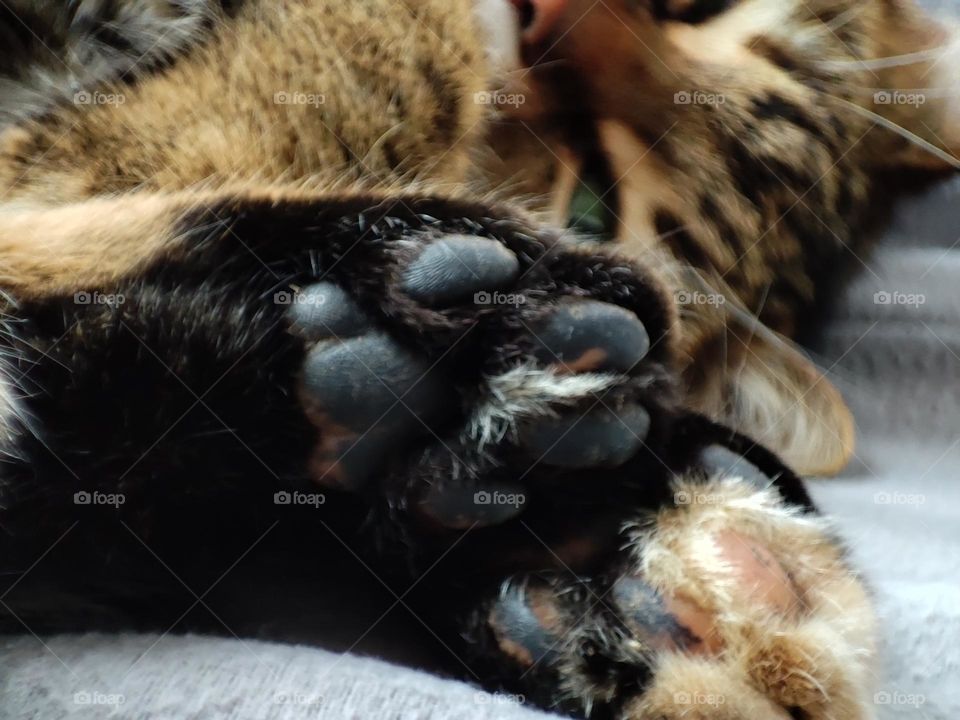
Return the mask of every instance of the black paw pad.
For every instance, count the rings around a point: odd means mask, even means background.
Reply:
[[[607,371],[628,372],[645,357],[650,348],[649,336],[641,321],[630,311],[612,304],[591,300],[568,301],[558,306],[545,319],[531,327],[536,345],[535,356],[544,363],[561,367],[573,372]]]
[[[426,361],[412,353],[384,333],[370,333],[339,342],[320,343],[309,351],[303,370],[302,389],[305,408],[322,433],[319,462],[326,473],[336,468],[334,479],[347,486],[358,486],[384,459],[383,454],[425,430],[425,423],[443,414],[449,391],[446,382],[436,373],[431,371]]]
[[[488,623],[500,649],[505,655],[522,667],[528,668],[558,655],[565,633],[563,618],[553,593],[546,587],[523,587],[510,585],[504,589],[490,612]]]
[[[340,287],[332,283],[324,282],[311,285],[295,296],[296,301],[292,303],[287,314],[292,330],[305,339],[313,341],[328,338],[350,338],[367,331],[370,327],[367,317],[348,293]]]
[[[611,598],[631,636],[633,641],[640,644],[645,651],[676,650],[696,653],[705,649],[705,641],[696,630],[702,630],[701,614],[694,613],[692,605],[675,600],[665,600],[656,590],[638,577],[623,577],[616,581],[611,589]]]
[[[428,516],[443,526],[453,529],[465,529],[475,525],[481,527],[503,523],[519,515],[526,506],[527,496],[519,487],[502,484],[495,486],[491,485],[477,486],[450,486],[441,488],[436,485],[432,486],[421,503],[421,510]]]
[[[430,243],[406,269],[403,275],[401,288],[412,298],[427,305],[442,305],[462,301],[479,292],[499,289],[513,282],[519,274],[519,260],[508,248],[493,240],[467,236],[447,236]]]
[[[630,459],[641,449],[650,427],[650,416],[642,406],[633,405],[616,412],[603,407],[591,411],[585,415],[564,415],[557,419],[535,423],[524,428],[521,434],[521,444],[544,464],[569,469],[583,469],[593,467],[618,467]]]

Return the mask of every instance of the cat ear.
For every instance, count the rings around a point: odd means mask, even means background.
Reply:
[[[854,455],[855,431],[853,416],[838,390],[802,352],[769,331],[762,334],[745,335],[736,329],[729,329],[727,338],[726,369],[713,373],[708,387],[702,386],[696,404],[711,417],[752,438],[777,453],[789,466],[802,475],[835,475],[843,469]]]
[[[912,0],[896,0],[888,6],[890,15],[877,30],[877,55],[872,66],[877,88],[872,98],[867,98],[869,109],[904,131],[899,138],[889,153],[882,153],[886,165],[919,167],[937,170],[960,169],[960,24],[941,22],[930,17]],[[909,133],[914,142],[904,142]]]

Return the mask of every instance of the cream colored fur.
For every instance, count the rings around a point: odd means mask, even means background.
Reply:
[[[864,720],[873,717],[872,702],[876,656],[876,620],[866,592],[833,538],[829,521],[784,505],[774,487],[759,488],[737,477],[678,479],[674,484],[676,507],[664,509],[630,529],[638,572],[662,594],[683,598],[715,615],[715,629],[724,647],[717,658],[707,660],[668,653],[660,656],[654,684],[634,703],[630,718],[758,718],[787,718],[786,714],[769,701],[802,709],[810,720]],[[745,602],[730,565],[723,560],[714,539],[717,534],[730,529],[770,550],[797,588],[796,604],[787,612],[776,611],[758,602]]]

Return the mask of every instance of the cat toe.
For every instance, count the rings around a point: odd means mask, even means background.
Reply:
[[[429,306],[442,306],[469,299],[476,293],[497,290],[510,284],[519,276],[520,266],[516,255],[499,242],[483,238],[460,235],[448,235],[428,244],[416,258],[407,266],[402,275],[401,288],[410,298]]]
[[[618,467],[630,459],[642,448],[651,423],[649,412],[639,405],[630,405],[617,412],[601,406],[584,414],[566,413],[555,419],[532,423],[522,429],[520,437],[522,446],[543,464],[570,469],[582,469],[594,467]]]
[[[348,338],[361,334],[371,327],[366,315],[349,294],[340,286],[327,282],[321,282],[310,285],[295,295],[287,293],[283,297],[291,299],[287,315],[291,330],[308,341],[314,341],[326,338]]]
[[[420,511],[439,525],[451,529],[466,529],[472,527],[484,527],[501,524],[518,516],[523,512],[527,504],[527,495],[524,489],[512,483],[487,481],[476,484],[463,485],[453,484],[443,486],[436,484],[430,487],[419,506]]]
[[[509,584],[505,586],[489,612],[487,624],[501,653],[511,661],[528,670],[544,660],[551,661],[557,658],[570,631],[561,608],[552,590],[547,586],[528,582],[523,584]]]
[[[372,331],[350,338],[322,341],[308,351],[302,371],[301,396],[308,415],[320,431],[320,439],[314,462],[314,474],[317,479],[352,488],[360,486],[384,463],[387,455],[427,429],[427,423],[444,414],[444,398],[449,397],[449,388],[437,372],[431,370],[427,360],[408,350],[385,333]],[[353,312],[347,311],[333,320],[335,324]]]
[[[535,345],[534,355],[543,362],[564,372],[583,372],[604,371],[625,373],[633,369],[647,354],[650,348],[650,338],[642,322],[633,312],[613,304],[591,300],[576,300],[562,302],[546,316],[530,327]]]

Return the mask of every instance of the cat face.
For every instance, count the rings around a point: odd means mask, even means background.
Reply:
[[[769,181],[772,175],[800,194],[822,179],[848,173],[847,182],[860,183],[856,170],[871,174],[883,169],[913,167],[940,170],[960,167],[955,155],[960,147],[960,35],[924,15],[910,0],[815,0],[811,2],[775,0],[608,0],[598,3],[587,0],[484,0],[481,13],[502,30],[495,33],[498,63],[504,68],[504,91],[497,95],[506,114],[527,123],[532,132],[555,136],[558,128],[567,128],[563,144],[584,155],[584,118],[606,137],[600,149],[614,167],[657,177],[675,194],[684,195],[684,185],[729,187],[752,174]],[[745,162],[711,166],[711,158],[741,153]],[[705,160],[698,169],[681,166],[690,155]],[[648,226],[654,227],[654,197],[645,213]],[[857,198],[842,197],[840,205],[856,204]],[[745,189],[747,199],[761,191]],[[724,202],[733,210],[738,198]],[[613,233],[623,240],[623,227]]]
[[[803,434],[793,422],[783,426],[782,437],[763,439],[799,465],[812,456],[825,459],[816,471],[839,468],[850,454],[853,424],[839,395],[807,360],[777,339],[796,336],[838,266],[859,262],[890,171],[913,169],[944,171],[960,167],[960,71],[960,36],[907,0],[512,0],[512,32],[520,34],[515,55],[501,51],[503,124],[493,126],[494,145],[505,143],[517,169],[552,163],[551,185],[528,189],[551,191],[553,219],[616,242],[618,249],[637,256],[654,255],[674,287],[684,322],[682,343],[693,401],[701,409],[754,435],[763,435],[780,415],[806,419]]]

